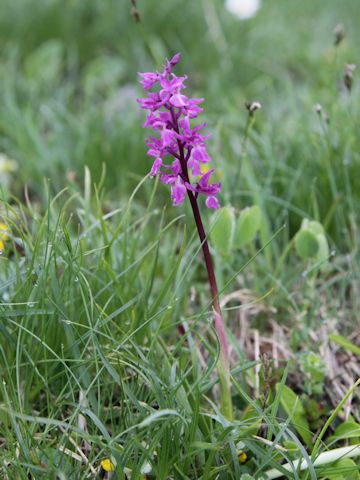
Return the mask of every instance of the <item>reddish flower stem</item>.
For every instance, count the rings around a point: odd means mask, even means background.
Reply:
[[[212,297],[212,301],[215,318],[215,329],[219,339],[220,349],[220,353],[218,365],[218,370],[220,385],[221,411],[227,420],[231,421],[233,413],[230,380],[230,371],[228,345],[226,334],[222,317],[217,284],[212,258],[201,217],[196,197],[189,189],[187,192],[191,205],[202,248],[207,271],[210,288]]]
[[[197,200],[197,194],[194,194],[191,190],[187,190],[188,197],[191,205],[204,256],[212,298],[212,302],[215,318],[215,329],[219,338],[220,350],[220,355],[218,365],[218,371],[220,384],[221,400],[221,411],[228,420],[232,420],[232,404],[230,382],[230,372],[228,346],[226,334],[222,317],[217,284],[213,263]],[[179,159],[182,169],[182,174],[183,180],[190,183],[187,165],[187,161],[189,160],[190,152],[185,155],[185,149],[183,143],[179,140],[177,140],[179,151]],[[174,130],[179,133],[180,129],[178,123],[174,110],[171,109]]]
[[[221,317],[221,310],[219,300],[218,289],[211,255],[209,247],[201,217],[197,201],[192,191],[187,191],[191,205],[202,248],[208,276],[212,297],[212,301],[214,309]]]

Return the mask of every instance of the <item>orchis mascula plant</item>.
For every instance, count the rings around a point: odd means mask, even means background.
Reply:
[[[201,170],[201,164],[209,163],[211,159],[206,150],[205,140],[209,137],[199,132],[207,125],[203,124],[191,126],[191,120],[197,117],[202,111],[200,105],[204,100],[199,98],[191,99],[182,93],[186,76],[178,77],[172,73],[172,69],[180,60],[179,52],[171,60],[166,62],[163,72],[159,73],[155,72],[140,73],[142,87],[147,91],[158,85],[160,90],[148,92],[146,98],[137,99],[141,107],[149,111],[144,127],[149,127],[158,132],[158,136],[151,136],[146,140],[149,148],[147,154],[155,158],[150,173],[150,177],[158,175],[162,183],[171,185],[171,197],[174,205],[178,205],[183,202],[187,193],[193,212],[195,221],[202,246],[212,296],[213,308],[215,319],[215,328],[219,337],[220,351],[218,370],[221,392],[221,408],[225,417],[230,420],[232,416],[232,405],[230,387],[230,375],[227,339],[222,319],[215,273],[207,240],[198,205],[198,196],[203,194],[206,198],[205,203],[208,208],[215,209],[220,206],[216,196],[221,187],[221,183],[210,183],[210,177],[215,170],[211,169],[203,174]],[[165,163],[166,158],[170,158],[170,163]]]

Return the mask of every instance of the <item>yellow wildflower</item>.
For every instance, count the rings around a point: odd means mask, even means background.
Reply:
[[[111,461],[109,458],[104,458],[106,459],[101,460],[100,464],[102,468],[105,472],[112,472],[115,470],[115,466]]]
[[[11,159],[4,154],[0,152],[0,175],[3,174],[7,174],[12,173],[18,170],[18,165],[16,161]]]
[[[9,230],[6,224],[0,222],[0,251],[3,251],[5,247],[5,243],[8,239],[9,237]]]
[[[201,173],[204,174],[211,170],[211,166],[210,166],[206,163],[201,163],[200,166]],[[222,172],[220,171],[215,171],[214,174],[216,180],[221,180],[223,176]]]
[[[248,457],[247,458],[247,454],[243,451],[239,451],[238,454],[238,458],[240,463],[242,463],[242,464],[246,462]]]

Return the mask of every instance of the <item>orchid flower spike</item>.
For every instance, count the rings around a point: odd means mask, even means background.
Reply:
[[[146,141],[148,148],[147,154],[154,158],[150,176],[159,176],[162,183],[171,185],[171,198],[174,206],[183,203],[187,193],[192,192],[195,196],[202,195],[206,197],[205,203],[208,208],[215,209],[221,207],[216,197],[221,187],[221,183],[209,183],[213,170],[206,169],[206,173],[202,173],[201,165],[211,162],[211,158],[206,149],[206,140],[209,136],[199,133],[207,124],[190,125],[194,119],[203,111],[199,105],[203,102],[202,98],[189,98],[184,93],[186,76],[178,77],[171,71],[180,60],[180,54],[176,53],[165,65],[162,73],[154,72],[139,73],[141,78],[140,83],[147,93],[146,97],[137,100],[141,108],[149,111],[144,126],[152,128],[158,135],[148,137]],[[156,91],[152,91],[156,85]]]

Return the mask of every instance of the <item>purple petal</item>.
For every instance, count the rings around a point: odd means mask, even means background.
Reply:
[[[158,82],[159,78],[159,75],[156,73],[148,72],[144,72],[146,73],[140,73],[138,74],[142,77],[142,81],[141,79],[140,82],[144,89],[147,90],[151,88],[154,84]]]
[[[158,130],[163,129],[166,125],[160,118],[160,117],[156,115],[151,111],[150,111],[149,115],[148,115],[144,124],[143,125],[144,128],[148,127],[152,127],[153,129]]]
[[[173,185],[171,189],[171,196],[173,203],[175,206],[180,204],[183,203],[186,193],[186,189],[185,185],[179,183],[174,185]]]
[[[181,57],[181,53],[177,53],[170,59],[169,64],[172,66],[174,66],[180,61]]]
[[[185,185],[187,189],[188,190],[193,191],[191,192],[196,193],[196,188],[194,186],[187,182],[185,182]]]
[[[202,163],[207,163],[211,161],[211,157],[208,154],[205,147],[203,146],[195,146],[192,151],[191,153],[191,157],[195,160]]]
[[[178,175],[181,171],[181,165],[179,160],[177,159],[175,159],[172,164],[168,167],[172,172],[174,175]]]
[[[214,169],[211,169],[203,175],[199,181],[199,187],[202,188],[207,188],[208,186],[209,180],[211,176],[214,171]]]
[[[187,105],[187,101],[188,99],[186,96],[179,93],[177,93],[172,96],[169,101],[172,105],[179,108]]]
[[[160,169],[162,165],[162,160],[159,156],[154,162],[151,169],[150,173],[150,177],[152,177],[156,175],[160,172]]]
[[[208,208],[212,209],[216,209],[220,208],[220,205],[216,197],[212,196],[207,197],[207,198],[205,203]]]
[[[161,131],[162,146],[165,147],[170,146],[173,141],[175,136],[175,132],[173,130],[165,129]]]
[[[214,183],[209,185],[205,188],[203,188],[202,187],[201,192],[209,196],[213,196],[220,192],[221,187],[221,183]]]
[[[190,157],[190,158],[187,164],[188,168],[189,168],[192,170],[192,174],[196,176],[201,175],[202,172],[201,171],[198,161]]]
[[[185,117],[179,120],[179,124],[181,128],[185,133],[189,133],[190,131],[190,122],[188,117],[186,115]]]
[[[162,173],[160,177],[160,181],[165,184],[174,184],[177,180],[177,175],[171,174],[166,174]]]
[[[191,99],[189,100],[187,106],[185,107],[187,113],[190,118],[195,118],[204,110],[200,107],[198,107],[198,104],[202,103],[204,99],[200,98],[196,99]]]

